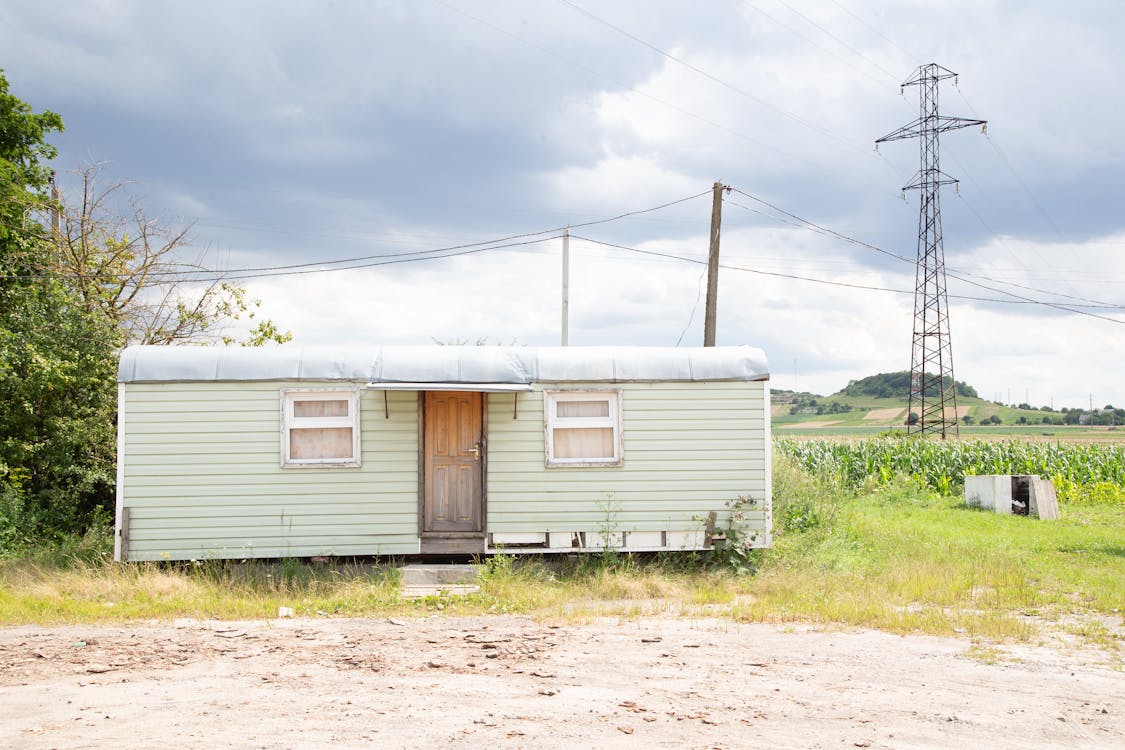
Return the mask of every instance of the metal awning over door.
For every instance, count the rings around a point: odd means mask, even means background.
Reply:
[[[452,382],[424,382],[402,383],[398,382],[384,383],[371,382],[366,384],[365,388],[371,390],[398,391],[457,391],[486,393],[521,392],[529,392],[533,390],[531,384],[519,383],[474,383]]]

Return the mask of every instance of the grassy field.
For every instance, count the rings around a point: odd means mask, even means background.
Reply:
[[[817,414],[810,410],[795,414],[790,413],[791,405],[786,394],[776,394],[771,423],[779,436],[794,437],[870,437],[886,432],[904,432],[907,409],[906,399],[846,396],[839,395],[816,397],[819,405],[826,406],[835,403],[851,408],[847,412]],[[961,437],[989,439],[1008,438],[1089,442],[1125,442],[1125,428],[1100,426],[1043,424],[1041,419],[1059,417],[1059,413],[1020,409],[977,398],[958,397],[958,414],[971,417],[972,424],[960,424]],[[984,425],[980,423],[994,416],[1003,422],[998,425]]]
[[[1031,425],[1004,424],[1000,425],[963,425],[958,428],[960,439],[1003,440],[1024,440],[1042,442],[1125,444],[1125,428],[1115,427],[1068,425]],[[775,436],[800,439],[871,438],[887,434],[906,435],[905,427],[900,424],[891,425],[858,421],[833,421],[837,415],[811,416],[805,414],[802,418],[792,417],[776,417],[772,420]]]
[[[733,561],[753,571],[740,573],[726,560],[688,554],[640,558],[607,553],[578,559],[494,557],[484,563],[479,595],[401,599],[396,572],[391,566],[310,565],[294,560],[273,564],[115,564],[108,560],[108,538],[95,536],[67,548],[0,560],[0,624],[44,624],[178,618],[273,618],[284,605],[305,616],[407,617],[441,611],[462,614],[516,612],[569,621],[598,617],[655,614],[727,617],[741,621],[802,622],[1030,642],[1053,632],[1117,653],[1122,641],[1121,613],[1125,606],[1125,507],[1118,492],[1099,505],[1063,500],[1061,521],[1047,522],[968,509],[959,498],[934,491],[921,479],[897,474],[878,480],[848,481],[836,471],[811,472],[783,453],[775,460],[774,547]]]

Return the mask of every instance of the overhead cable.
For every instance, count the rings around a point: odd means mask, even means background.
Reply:
[[[1002,289],[998,289],[958,277],[953,277],[964,282],[991,291],[1011,296],[1016,299],[987,298],[962,295],[947,295],[951,298],[983,302],[1007,304],[1027,304],[1045,306],[1069,312],[1092,317],[1115,323],[1125,324],[1123,320],[1076,309],[1081,306],[1068,307],[1045,301],[1020,296]],[[904,294],[915,294],[910,290],[843,282],[732,265],[719,263],[721,268],[768,276],[784,278],[840,287]],[[649,250],[602,241],[587,237],[571,234],[572,238],[586,241],[600,245],[636,253],[661,257],[697,264],[707,264],[706,260],[657,251]]]
[[[852,244],[866,248],[912,265],[916,265],[916,260],[885,249],[873,244],[850,236],[803,218],[751,194],[733,187],[733,191],[801,223],[820,233],[827,234]],[[1106,309],[1121,309],[1121,306],[1103,301],[1069,295],[992,278],[977,274],[972,275],[993,283],[1009,285],[1035,292],[1069,298],[1088,303],[1088,305],[1077,305],[1073,307],[1094,307]],[[1006,290],[993,288],[967,278],[968,273],[964,271],[951,272],[947,265],[945,275],[969,284],[1014,297],[1029,302],[1051,306],[1054,303],[1022,297]],[[1077,310],[1073,311],[1081,314],[1094,315]],[[1061,305],[1059,309],[1070,310]]]

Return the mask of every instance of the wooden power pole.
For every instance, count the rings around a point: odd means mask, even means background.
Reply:
[[[707,279],[707,287],[704,330],[704,347],[715,347],[716,329],[717,291],[718,281],[720,237],[722,205],[722,193],[725,188],[720,181],[713,184],[713,199]]]

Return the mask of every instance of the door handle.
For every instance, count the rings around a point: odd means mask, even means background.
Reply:
[[[474,460],[480,460],[481,444],[477,443],[470,449],[473,454]]]

